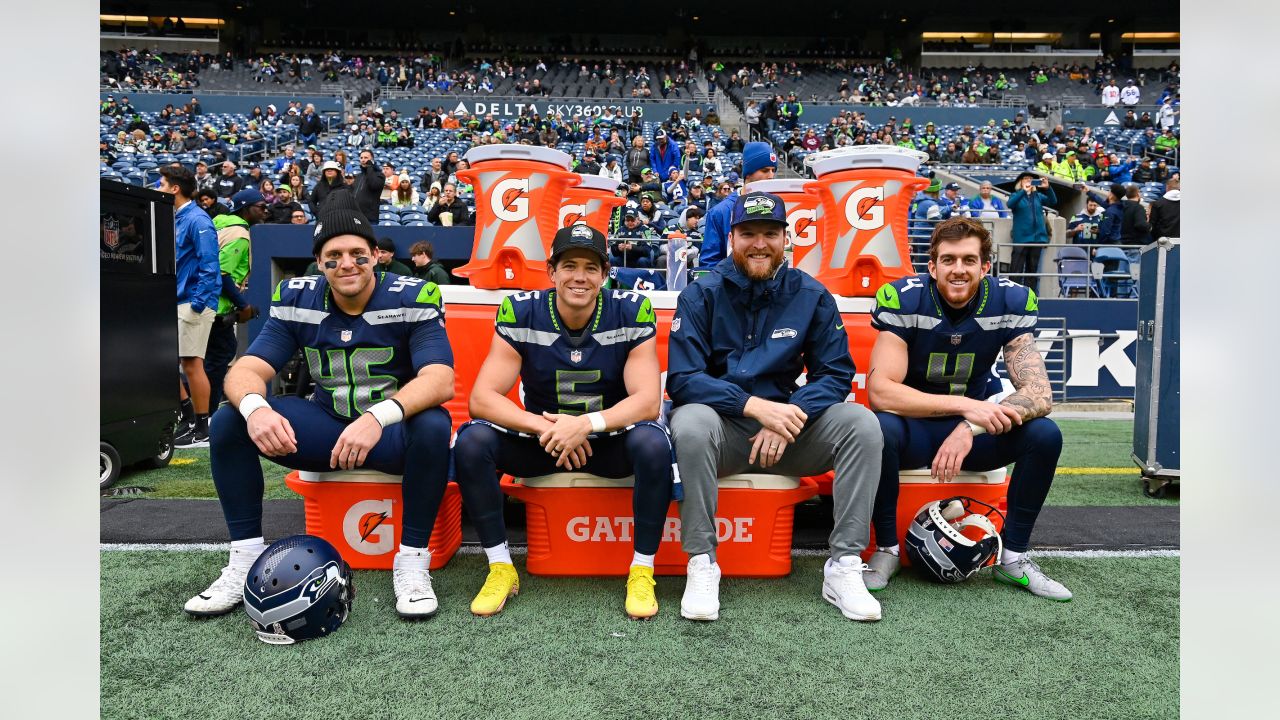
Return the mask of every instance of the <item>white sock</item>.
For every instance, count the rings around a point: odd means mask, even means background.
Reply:
[[[420,554],[425,555],[429,558],[431,554],[427,548],[420,548],[407,546],[400,543],[398,551],[401,554],[412,555],[416,555]]]
[[[632,566],[640,566],[650,568],[654,568],[654,561],[655,555],[647,555],[636,552],[633,555]]]
[[[263,537],[259,537],[231,542],[230,563],[238,565],[251,566],[266,549],[266,545]]]
[[[484,549],[490,564],[501,563],[513,564],[507,541],[499,545],[492,547],[487,547]]]
[[[896,544],[892,546],[877,546],[877,551],[886,553],[890,554],[894,556],[900,556],[900,546]]]
[[[1016,562],[1026,556],[1027,552],[1016,552],[1006,549],[1002,549],[1001,554],[1000,563],[1007,565]]]

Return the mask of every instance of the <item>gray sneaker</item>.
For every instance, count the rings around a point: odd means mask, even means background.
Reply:
[[[870,557],[867,564],[869,569],[863,572],[863,579],[868,591],[877,592],[887,587],[890,579],[899,572],[901,565],[900,556],[877,550]]]
[[[993,570],[993,576],[996,581],[1025,589],[1035,595],[1061,602],[1070,601],[1074,595],[1060,583],[1048,577],[1038,565],[1025,554],[1020,560],[1010,564],[997,564]]]

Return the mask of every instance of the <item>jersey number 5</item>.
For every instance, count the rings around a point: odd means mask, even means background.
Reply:
[[[576,385],[594,383],[600,380],[602,373],[598,370],[556,370],[556,379],[557,404],[562,413],[582,413],[598,412],[604,409],[602,395],[587,395],[576,391]]]

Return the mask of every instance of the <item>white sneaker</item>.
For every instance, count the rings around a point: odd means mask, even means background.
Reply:
[[[890,579],[899,572],[901,565],[900,556],[892,553],[876,550],[868,560],[868,568],[863,574],[863,580],[867,589],[873,593],[886,588]]]
[[[253,564],[265,548],[265,544],[255,547],[231,550],[229,564],[221,570],[220,576],[207,589],[188,600],[184,606],[185,611],[194,616],[204,617],[224,615],[230,612],[243,602],[243,595],[246,578]]]
[[[415,619],[422,619],[430,617],[438,611],[438,602],[432,586],[429,570],[431,555],[426,549],[414,552],[397,552],[393,560],[393,586],[396,599],[396,611],[402,618]]]
[[[863,581],[863,571],[869,568],[855,555],[842,557],[838,563],[829,558],[824,567],[823,598],[837,607],[846,618],[858,621],[876,621],[881,619],[881,605],[870,594]]]
[[[721,571],[718,564],[711,562],[709,554],[700,554],[691,558],[688,563],[686,588],[681,601],[681,614],[685,619],[711,621],[717,620],[720,605],[718,596]]]

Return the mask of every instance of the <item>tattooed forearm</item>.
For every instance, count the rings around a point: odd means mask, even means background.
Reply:
[[[1004,358],[1009,377],[1017,392],[1004,400],[1002,404],[1019,409],[1024,421],[1049,414],[1052,408],[1052,392],[1043,358],[1036,347],[1033,335],[1028,333],[1016,338],[1004,347]]]

